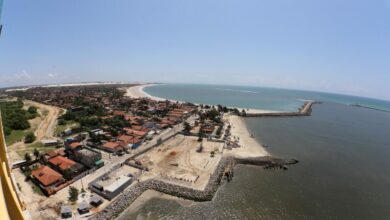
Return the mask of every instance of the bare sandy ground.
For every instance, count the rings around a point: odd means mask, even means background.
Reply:
[[[53,106],[47,105],[40,103],[28,100],[23,101],[27,105],[34,106],[40,109],[40,111],[44,114],[40,117],[43,117],[43,119],[35,131],[36,139],[37,141],[41,141],[42,139],[49,138],[53,138],[54,133],[57,119],[60,113],[60,108]]]
[[[197,152],[197,150],[201,144],[197,141],[197,137],[191,137],[180,135],[177,136],[164,143],[160,146],[153,149],[137,158],[140,161],[150,169],[150,172],[149,172],[140,177],[142,181],[152,178],[158,178],[164,181],[202,190],[204,189],[208,182],[210,176],[214,171],[222,156],[221,152],[222,152],[223,143],[203,141],[203,152]],[[215,157],[210,156],[211,151],[215,151]]]
[[[236,136],[239,140],[238,141],[241,146],[240,148],[234,148],[231,150],[225,151],[224,154],[239,157],[252,157],[265,156],[270,155],[260,143],[253,137],[251,137],[251,133],[248,130],[243,118],[238,116],[232,115],[228,115],[224,118],[230,123],[231,127],[231,131],[232,137]]]

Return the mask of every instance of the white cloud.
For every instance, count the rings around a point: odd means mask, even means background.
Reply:
[[[29,81],[33,78],[32,77],[26,70],[22,70],[21,73],[17,73],[12,75],[2,76],[0,76],[0,83],[18,83],[22,82]]]
[[[55,77],[55,74],[51,73],[50,74],[49,72],[48,77],[53,78]]]

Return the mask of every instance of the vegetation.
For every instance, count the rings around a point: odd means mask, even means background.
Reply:
[[[35,147],[33,153],[35,157],[35,159],[39,159],[40,153],[38,149],[36,148]]]
[[[15,101],[6,101],[0,102],[0,106],[3,125],[6,144],[9,145],[19,141],[22,141],[24,136],[26,135],[24,131],[30,128],[29,119],[32,119],[38,116],[37,107],[30,106],[27,110],[23,109],[23,102],[20,98]],[[29,139],[33,136],[29,135]]]
[[[9,135],[5,136],[6,143],[8,146],[20,141],[22,141],[25,135],[25,132],[22,130],[11,130],[11,133]]]
[[[33,132],[29,132],[25,135],[24,142],[27,143],[31,143],[35,141],[36,139],[36,137]]]
[[[30,106],[27,110],[28,113],[32,115],[35,114],[37,114],[37,108],[33,106]]]
[[[70,186],[69,189],[69,198],[68,196],[69,201],[73,202],[77,201],[78,197],[79,191],[77,188]]]
[[[63,119],[59,119],[58,121],[58,125],[56,127],[55,133],[56,135],[60,135],[63,132],[68,129],[76,129],[80,127],[80,123],[73,120],[67,121]]]
[[[184,131],[186,133],[190,133],[191,129],[191,127],[189,123],[185,121],[184,123],[183,121]]]
[[[32,154],[34,154],[34,151],[35,149],[40,152],[41,155],[46,153],[47,152],[56,149],[56,147],[52,146],[44,146],[44,144],[40,142],[33,142],[35,143],[25,145],[25,148],[19,149],[15,152],[22,157],[27,153]]]
[[[5,136],[9,136],[12,132],[12,130],[24,130],[30,128],[30,125],[28,121],[31,117],[31,116],[27,111],[23,109],[23,103],[19,98],[17,101],[1,102],[0,101],[0,106],[2,117]]]

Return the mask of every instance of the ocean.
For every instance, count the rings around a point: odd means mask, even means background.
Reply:
[[[126,210],[118,219],[390,219],[390,148],[390,113],[369,109],[350,106],[350,104],[358,104],[383,109],[390,109],[390,102],[349,96],[310,92],[249,87],[197,85],[158,85],[144,90],[154,96],[178,100],[209,104],[218,104],[248,108],[257,108],[282,111],[295,110],[301,104],[302,100],[311,99],[323,101],[323,104],[314,105],[312,116],[308,117],[264,118],[245,118],[246,124],[257,140],[270,146],[267,150],[273,155],[278,157],[299,159],[300,163],[290,167],[289,171],[265,170],[261,167],[241,165],[235,168],[235,174],[232,181],[222,185],[213,201],[194,204],[190,206],[182,206],[173,200],[152,199],[136,211]]]

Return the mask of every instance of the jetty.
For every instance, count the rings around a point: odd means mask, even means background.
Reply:
[[[89,217],[89,220],[99,220],[114,219],[138,198],[141,194],[147,190],[153,190],[170,195],[181,198],[199,202],[211,201],[225,177],[229,182],[233,177],[234,166],[238,164],[247,165],[264,166],[267,170],[269,167],[285,169],[286,166],[298,163],[300,161],[293,159],[285,159],[275,158],[268,156],[264,157],[241,158],[231,157],[226,157],[222,158],[214,172],[210,177],[209,181],[204,190],[200,190],[170,183],[157,179],[150,179],[136,184],[129,189],[121,193],[121,195],[101,211],[92,216]]]
[[[295,112],[277,112],[257,113],[240,113],[239,115],[243,117],[284,117],[303,116],[310,116],[312,111],[312,106],[315,104],[319,104],[322,102],[312,101],[307,101]]]

